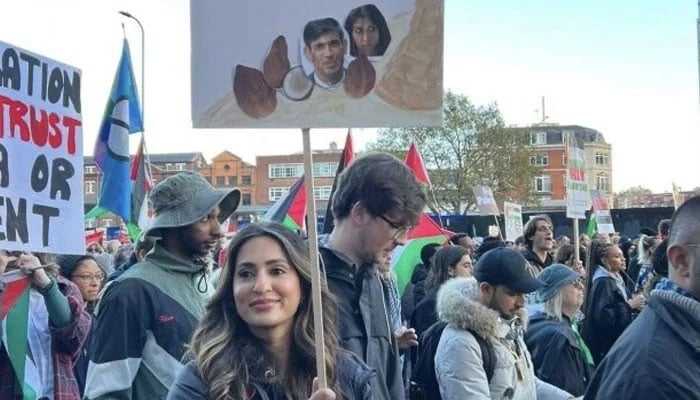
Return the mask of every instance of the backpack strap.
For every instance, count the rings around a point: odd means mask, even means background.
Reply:
[[[481,351],[482,357],[482,364],[487,377],[488,382],[490,383],[495,371],[496,357],[494,348],[492,343],[487,339],[471,330],[469,331],[474,337],[479,345]]]

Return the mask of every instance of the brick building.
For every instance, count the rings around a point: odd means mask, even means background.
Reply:
[[[536,124],[526,128],[517,128],[526,132],[529,137],[527,139],[533,150],[531,158],[531,163],[541,168],[541,174],[534,178],[533,186],[542,206],[565,206],[566,192],[566,181],[567,153],[565,139],[568,134],[583,141],[586,153],[588,182],[589,189],[603,190],[608,195],[613,193],[611,145],[607,143],[601,133],[593,129],[574,125]]]
[[[211,163],[198,170],[212,185],[218,188],[225,188],[238,187],[241,191],[241,206],[251,206],[255,193],[255,166],[245,162],[238,156],[228,151],[224,151],[212,159]]]
[[[259,156],[256,157],[256,192],[254,200],[254,204],[268,207],[285,194],[298,178],[303,175],[304,169],[303,153],[294,153],[296,154]],[[317,213],[324,212],[329,198],[338,163],[342,152],[335,143],[331,143],[329,149],[313,151],[314,184]]]

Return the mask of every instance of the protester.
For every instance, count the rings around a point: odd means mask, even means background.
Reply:
[[[426,285],[427,293],[424,299],[417,305],[411,318],[411,326],[416,330],[416,334],[419,336],[432,325],[438,321],[438,317],[436,307],[438,290],[444,282],[455,277],[465,277],[472,276],[472,261],[465,247],[451,245],[440,249],[436,252],[433,261],[433,266],[426,280]]]
[[[641,292],[646,285],[648,280],[651,278],[653,269],[652,264],[653,251],[657,245],[655,237],[642,235],[640,236],[637,248],[638,254],[637,261],[638,263],[636,267],[637,272],[636,276],[630,273],[629,275],[632,281],[635,282],[633,293]]]
[[[526,249],[521,252],[528,262],[532,276],[537,276],[541,270],[553,263],[553,258],[551,252],[554,246],[553,227],[550,217],[546,215],[538,215],[531,218],[524,227],[524,235]]]
[[[692,197],[680,206],[673,216],[668,242],[668,278],[662,278],[657,290],[652,291],[647,307],[620,337],[598,368],[586,393],[586,398],[602,400],[663,399],[686,400],[697,399],[700,392],[700,286],[700,197]]]
[[[405,244],[409,230],[417,223],[425,205],[425,196],[410,170],[393,156],[374,153],[358,158],[337,178],[337,190],[334,194],[332,208],[335,224],[331,234],[319,236],[319,249],[326,278],[331,292],[336,296],[339,312],[339,333],[341,345],[358,356],[377,373],[372,383],[372,398],[378,400],[401,399],[404,394],[398,347],[390,326],[376,264],[386,258],[396,246]]]
[[[584,319],[583,332],[585,340],[589,346],[596,365],[601,361],[617,338],[632,321],[634,313],[640,310],[644,304],[644,298],[640,295],[631,298],[621,274],[625,267],[625,260],[619,247],[610,243],[601,242],[593,240],[586,282],[585,310],[586,318]]]
[[[530,317],[530,322],[525,335],[525,341],[531,354],[537,377],[576,396],[582,396],[593,372],[594,363],[591,353],[579,333],[577,318],[583,303],[583,289],[582,276],[564,264],[553,264],[543,270],[537,278],[545,284],[537,291],[537,296],[544,306],[544,311],[537,312]]]
[[[148,399],[164,399],[177,373],[182,367],[183,345],[188,342],[196,324],[204,313],[205,302],[213,290],[207,279],[209,253],[223,234],[221,226],[237,208],[240,198],[239,189],[215,190],[201,175],[191,172],[182,172],[167,178],[159,183],[151,193],[150,198],[156,215],[152,225],[144,234],[159,238],[153,250],[147,254],[143,261],[131,267],[108,286],[100,303],[93,336],[85,393],[87,399],[129,398]]]
[[[667,240],[670,232],[671,224],[671,220],[669,219],[662,219],[657,226],[658,236],[659,241],[663,241]]]
[[[642,292],[645,298],[649,298],[651,291],[655,289],[661,278],[668,278],[668,259],[666,254],[668,246],[668,239],[661,242],[655,249],[652,256],[652,277],[647,282]]]
[[[391,260],[388,256],[384,262],[377,265],[380,280],[382,284],[385,302],[385,306],[387,310],[392,331],[396,338],[399,349],[403,351],[418,345],[414,329],[404,326],[402,318],[402,313],[400,296],[395,275],[391,269]]]
[[[35,377],[31,385],[36,399],[77,400],[81,398],[79,387],[73,371],[74,362],[78,357],[90,330],[90,317],[84,306],[80,290],[71,282],[58,274],[58,267],[51,263],[48,256],[43,254],[43,262],[35,255],[18,253],[10,257],[0,256],[0,274],[7,270],[17,270],[29,279],[31,284],[27,328],[27,354],[25,370],[29,369]],[[32,398],[33,394],[23,392],[30,387],[25,386],[13,369],[6,346],[1,346],[0,351],[0,399]],[[0,295],[5,295],[1,290]]]
[[[121,266],[127,262],[135,250],[135,246],[131,243],[127,243],[118,248],[115,253],[112,262],[112,267],[116,270]]]
[[[135,240],[134,251],[126,262],[117,267],[115,272],[109,275],[108,281],[112,281],[117,278],[132,266],[144,260],[146,255],[155,247],[156,238],[149,236],[145,236],[143,233]]]
[[[574,245],[568,244],[559,247],[556,252],[553,260],[557,263],[563,264],[580,274],[585,274],[584,262],[586,259],[587,255],[585,248],[581,247],[579,249],[579,257],[578,261],[575,257]]]
[[[506,247],[506,243],[499,237],[489,236],[483,239],[483,241],[476,251],[474,255],[474,262],[477,262],[480,257],[487,252],[495,248],[500,247]]]
[[[527,317],[524,312],[525,294],[533,292],[541,287],[542,283],[530,274],[524,257],[518,252],[504,248],[497,248],[487,253],[478,261],[474,272],[475,280],[470,278],[453,279],[443,285],[438,295],[438,309],[440,320],[448,323],[441,336],[435,357],[435,370],[442,400],[485,399],[570,399],[572,395],[535,377],[531,358],[523,338]],[[484,339],[495,357],[490,368],[485,365],[482,348],[477,337]]]
[[[406,285],[402,299],[402,312],[404,320],[409,321],[417,304],[425,297],[425,281],[432,266],[432,258],[437,251],[441,246],[435,243],[429,243],[422,247],[420,254],[421,263],[416,265],[411,276],[410,282]]]
[[[60,268],[60,274],[65,278],[75,283],[80,291],[86,309],[90,314],[93,323],[93,311],[98,300],[100,291],[105,281],[106,271],[97,263],[92,255],[60,255],[56,257],[56,262]],[[73,370],[79,387],[81,396],[84,394],[85,382],[88,368],[90,340],[88,336],[78,358],[75,362]]]
[[[335,395],[348,399],[370,399],[370,380],[373,373],[352,354],[341,349],[336,334],[337,313],[335,302],[323,280],[321,282],[321,298],[323,312],[325,359],[324,364],[330,390],[311,390],[317,372],[316,367],[310,261],[307,247],[298,235],[278,223],[264,222],[250,224],[241,230],[230,243],[227,267],[223,269],[220,285],[207,307],[206,313],[194,332],[187,355],[191,360],[179,374],[167,397],[172,400],[283,399],[332,399]]]
[[[474,241],[468,234],[464,233],[456,233],[449,238],[450,244],[461,246],[467,249],[469,255],[472,257],[474,256],[476,250],[476,246]]]

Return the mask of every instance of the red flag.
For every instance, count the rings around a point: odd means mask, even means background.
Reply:
[[[332,209],[332,204],[333,196],[337,188],[337,180],[342,171],[349,166],[355,157],[351,129],[348,129],[345,145],[339,161],[327,206],[322,233],[325,234],[330,233],[334,227]]]
[[[0,320],[4,319],[9,311],[15,304],[19,298],[29,286],[30,282],[21,272],[20,270],[14,270],[9,272],[5,273],[0,276],[0,280],[5,283],[6,286],[1,299],[0,316]]]
[[[405,163],[413,172],[415,176],[418,181],[424,184],[431,185],[431,184],[425,164],[421,155],[414,141],[410,147],[406,156]]]
[[[85,236],[86,246],[90,245],[91,244],[99,244],[102,242],[103,236],[103,232],[97,231],[95,232],[86,234]]]

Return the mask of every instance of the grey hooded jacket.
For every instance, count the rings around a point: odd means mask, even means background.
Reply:
[[[542,400],[567,399],[574,397],[568,393],[536,378],[531,358],[523,339],[525,314],[510,321],[503,320],[497,312],[483,305],[477,300],[478,284],[474,278],[456,278],[448,280],[439,290],[437,308],[440,320],[448,323],[441,337],[435,357],[436,375],[443,400],[474,399],[538,399]],[[468,329],[490,340],[493,345],[496,358],[494,375],[489,383],[483,367],[480,346]],[[516,367],[516,362],[521,366],[522,376],[520,380]],[[515,356],[519,352],[517,362]]]

